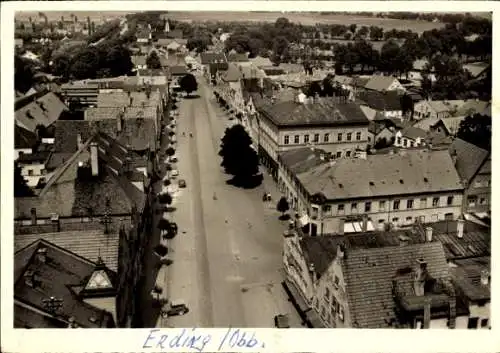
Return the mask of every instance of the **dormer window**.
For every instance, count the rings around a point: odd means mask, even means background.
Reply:
[[[34,117],[31,112],[32,111],[28,110],[26,112],[26,116],[31,119],[34,119]]]

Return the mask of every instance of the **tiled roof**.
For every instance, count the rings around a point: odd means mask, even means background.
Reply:
[[[55,152],[59,153],[75,153],[78,149],[77,140],[77,136],[80,135],[82,139],[82,143],[91,137],[92,131],[90,130],[88,121],[60,120],[55,123],[55,137],[54,146]]]
[[[465,116],[455,116],[453,117],[447,117],[440,120],[440,121],[444,126],[449,134],[453,136],[455,136],[458,132],[460,125],[460,123],[467,117]]]
[[[16,234],[14,237],[14,252],[26,247],[39,239],[43,239],[93,262],[97,262],[99,255],[109,268],[114,271],[118,271],[119,232],[115,232],[106,234],[103,232],[104,228],[100,229],[79,231],[64,231],[53,233],[25,234]]]
[[[182,30],[172,30],[167,32],[166,33],[167,37],[170,38],[183,38],[183,34]]]
[[[21,164],[25,163],[38,162],[39,162],[43,163],[47,161],[51,153],[50,151],[41,151],[43,152],[38,152],[27,154],[20,154],[17,161]]]
[[[201,60],[201,64],[205,65],[213,63],[227,63],[227,59],[223,53],[205,52],[200,54]]]
[[[281,68],[273,66],[268,66],[270,67],[261,67],[261,68],[267,76],[272,76],[281,75],[285,74],[284,70]]]
[[[126,157],[134,154],[108,136],[102,133],[96,133],[68,160],[56,170],[37,198],[15,198],[15,210],[16,218],[30,218],[31,208],[36,208],[38,216],[43,218],[55,213],[62,217],[86,214],[91,208],[94,215],[101,215],[107,212],[112,215],[123,214],[130,214],[134,203],[139,211],[144,208],[146,198],[143,192],[139,191],[126,177],[123,173],[123,163]],[[93,178],[79,177],[80,170],[79,165],[89,163],[90,157],[90,145],[93,141],[98,143],[99,175]]]
[[[115,119],[124,110],[123,106],[113,105],[113,106],[102,107],[102,106],[98,107],[94,107],[86,109],[84,113],[85,121],[96,121],[110,119]]]
[[[328,154],[323,150],[316,148],[312,149],[308,147],[304,147],[302,148],[297,148],[282,152],[279,155],[281,160],[287,167],[291,172],[295,174],[302,173],[312,168],[324,163],[328,162],[320,159],[322,154],[325,158]]]
[[[416,194],[431,192],[440,192],[464,189],[448,151],[408,150],[397,154],[383,154],[369,155],[365,158],[340,159],[328,164],[319,166],[297,176],[309,194],[323,193],[327,199],[345,199],[395,195]]]
[[[449,149],[451,153],[456,153],[456,162],[455,166],[459,175],[464,181],[469,182],[474,177],[489,155],[489,152],[461,139],[457,138],[452,143]]]
[[[453,112],[455,111],[466,102],[462,101],[464,100],[443,100],[438,101],[434,100],[432,100],[427,102],[435,112],[439,113],[442,112]]]
[[[372,109],[380,111],[402,111],[401,101],[401,97],[397,92],[393,91],[388,91],[383,93],[376,91],[367,91],[359,93],[359,99]]]
[[[353,77],[353,79],[351,83],[354,87],[359,87],[359,88],[363,87],[364,88],[369,81],[371,79],[368,77]]]
[[[397,81],[397,79],[393,77],[385,76],[373,75],[369,80],[364,87],[367,89],[371,90],[380,91],[389,90],[389,89],[391,85],[394,81]]]
[[[260,57],[262,56],[258,56],[254,58],[250,58],[249,60],[254,66],[259,67],[269,67],[273,65],[272,61],[268,58]]]
[[[413,70],[420,71],[422,71],[428,63],[428,60],[415,60],[413,63]]]
[[[447,259],[465,258],[470,257],[486,256],[491,254],[491,229],[466,220],[464,226],[463,237],[460,239],[457,235],[457,221],[442,221],[425,225],[433,228],[433,236],[442,243],[445,250],[445,254]]]
[[[359,328],[387,328],[392,320],[396,319],[395,302],[393,295],[393,279],[400,277],[400,273],[408,268],[411,272],[420,258],[427,263],[427,271],[433,279],[448,280],[450,275],[444,254],[443,247],[439,242],[426,243],[378,248],[346,250],[342,265],[343,273],[346,284],[347,299],[352,322]],[[412,280],[408,279],[400,281],[410,285]]]
[[[415,140],[420,137],[421,138],[426,138],[424,137],[428,134],[424,130],[413,126],[408,126],[402,130],[402,136],[408,138]]]
[[[232,53],[228,55],[227,60],[230,62],[247,62],[249,61],[248,56],[246,53]]]
[[[433,126],[441,120],[435,116],[429,116],[431,117],[424,118],[416,122],[413,126],[417,127],[426,131],[429,131],[431,128]]]
[[[141,66],[146,65],[146,61],[147,57],[144,55],[133,55],[132,57],[131,55],[131,60],[134,66]]]
[[[185,75],[189,73],[186,67],[181,65],[176,65],[178,66],[171,66],[169,67],[169,71],[170,75]]]
[[[352,84],[353,80],[353,77],[340,75],[334,75],[332,79],[333,81],[342,85],[348,85]]]
[[[62,306],[59,310],[59,320],[55,319],[54,321],[62,320],[67,323],[72,316],[79,327],[88,328],[106,328],[112,321],[112,314],[84,302],[75,293],[74,286],[83,285],[95,268],[96,264],[44,240],[40,240],[16,252],[14,259],[16,278],[15,276],[14,295],[15,299],[32,308],[44,311],[48,317],[49,312],[44,308],[43,301],[53,297],[62,300]],[[26,284],[23,276],[28,270],[35,271],[36,286],[34,288]],[[25,321],[27,325],[31,327],[32,323],[22,316],[25,312],[15,310],[16,321],[21,322]],[[41,248],[46,248],[46,261],[42,262],[37,259],[35,252]],[[59,324],[51,324],[45,319],[46,325],[41,327],[57,327]]]
[[[143,102],[147,106],[157,106],[161,104],[161,94],[156,90],[151,90],[149,98],[148,98],[145,92],[113,92],[99,93],[97,100],[97,108],[106,107],[142,107]]]
[[[96,121],[92,121],[92,126],[112,137],[117,139],[117,141],[131,150],[141,152],[146,150],[151,147],[156,149],[157,145],[156,136],[156,124],[154,120],[150,119],[144,119],[131,118],[127,119],[124,119],[122,123],[122,129],[118,133],[116,121],[112,119]]]
[[[15,111],[15,116],[16,124],[34,133],[37,125],[49,126],[55,122],[59,118],[63,111],[68,109],[64,103],[53,93],[49,92],[30,103]]]
[[[318,102],[305,103],[301,103],[293,101],[285,101],[273,103],[264,101],[257,106],[257,110],[269,118],[276,126],[285,126],[306,125],[310,126],[319,125],[327,125],[332,126],[339,125],[362,124],[368,125],[368,121],[365,115],[358,105],[351,103],[336,103],[334,98],[327,98],[323,99],[319,99]]]
[[[287,63],[280,63],[278,67],[284,69],[285,73],[289,73],[288,74],[292,73],[296,73],[303,72],[304,70],[303,66],[299,64]]]
[[[463,65],[463,68],[467,71],[473,76],[471,77],[477,77],[490,67],[490,64],[489,64],[485,62],[478,62],[474,63],[471,63]]]
[[[15,146],[16,149],[22,149],[33,148],[36,144],[38,139],[37,138],[36,134],[17,125],[15,125],[15,134],[14,138]]]
[[[468,100],[458,108],[455,114],[457,116],[469,116],[478,113],[484,115],[491,116],[491,103],[486,101],[472,100]]]
[[[482,257],[479,257],[453,261],[454,266],[450,268],[453,280],[470,302],[471,301],[490,300],[491,296],[491,288],[490,281],[486,284],[481,284],[481,272],[484,271],[491,272],[491,260],[490,256],[486,256]]]

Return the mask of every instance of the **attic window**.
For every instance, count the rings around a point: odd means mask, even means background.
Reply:
[[[404,183],[403,179],[401,179],[399,180],[400,184],[404,184]]]
[[[34,117],[31,112],[32,111],[28,110],[26,112],[26,116],[31,119],[34,119]]]

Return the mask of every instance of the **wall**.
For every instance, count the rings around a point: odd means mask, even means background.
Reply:
[[[15,149],[15,160],[17,160],[18,159],[20,154],[32,154],[32,150],[31,148],[27,148],[25,149]]]
[[[326,211],[320,209],[318,217],[318,230],[321,230],[321,223],[323,223],[324,232],[333,230],[338,227],[339,220],[347,216],[362,215],[366,214],[373,223],[375,227],[382,227],[385,222],[391,222],[396,226],[402,226],[414,223],[417,218],[420,218],[421,222],[432,222],[440,220],[445,220],[445,214],[452,213],[455,221],[461,214],[463,195],[459,192],[451,192],[449,193],[439,193],[422,195],[416,194],[409,197],[396,197],[376,198],[360,200],[346,200],[328,203]],[[439,198],[439,206],[432,206],[434,196]],[[365,212],[365,202],[371,202],[371,206],[370,211]],[[399,209],[394,211],[394,200],[399,200]],[[447,196],[453,196],[452,204],[447,206]],[[407,208],[407,200],[413,200],[413,208]],[[385,207],[381,210],[378,203],[382,201]],[[339,205],[343,205],[344,209],[339,211]],[[356,209],[352,208],[353,203],[356,203]],[[426,203],[421,203],[421,199],[425,199]]]
[[[303,256],[303,254],[298,241],[298,236],[284,238],[283,259],[284,268],[287,278],[295,284],[307,303],[311,303],[313,298],[314,292],[313,284],[310,277],[308,267]],[[289,262],[289,256],[293,260]],[[292,266],[292,263],[297,264]]]
[[[28,187],[34,187],[39,183],[40,178],[44,178],[47,182],[50,176],[46,174],[45,164],[41,163],[36,163],[30,164],[21,165],[21,173],[27,183]],[[30,176],[30,170],[32,174]]]
[[[475,317],[479,318],[478,322],[478,326],[477,328],[481,329],[486,329],[492,325],[489,321],[490,317],[490,303],[486,303],[484,306],[479,306],[476,304],[471,303],[469,306],[470,318],[475,318]],[[481,327],[481,320],[483,319],[488,319],[488,323],[487,327]],[[464,327],[467,328],[467,326]]]
[[[413,114],[414,119],[419,120],[427,117],[438,118],[440,119],[443,118],[450,116],[450,112],[446,111],[437,113],[428,103],[428,101],[424,100],[423,101],[417,102],[414,106],[414,116]]]
[[[491,210],[491,174],[490,173],[486,174],[479,174],[474,177],[471,181],[466,191],[466,194],[464,198],[464,211],[469,212],[486,212]]]
[[[352,327],[345,288],[346,286],[343,275],[341,261],[336,257],[327,270],[320,279],[316,288],[313,307],[318,313],[325,325],[325,327],[340,328],[347,328]],[[338,284],[335,284],[335,277],[338,277]],[[339,314],[343,310],[343,320]]]
[[[84,299],[84,303],[85,302],[98,308],[109,312],[112,314],[115,325],[119,322],[117,321],[116,308],[116,304],[115,306],[116,298],[114,297],[109,297],[105,298],[90,298]]]

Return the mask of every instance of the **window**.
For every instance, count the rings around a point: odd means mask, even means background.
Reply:
[[[347,139],[346,137],[347,141],[351,141],[352,137],[352,133],[347,133]]]
[[[365,212],[371,212],[371,202],[366,202],[365,205]]]
[[[414,142],[413,141],[409,141],[409,147],[414,147]]]
[[[287,145],[289,144],[289,137],[290,136],[286,135],[284,137],[284,144]]]
[[[330,303],[330,291],[328,287],[325,287],[325,289],[324,298],[325,302]]]
[[[300,136],[299,135],[295,135],[294,138],[294,142],[295,144],[299,144],[299,140]]]
[[[467,328],[470,329],[476,329],[478,325],[478,318],[476,317],[472,317],[468,319],[468,324]]]
[[[34,170],[32,169],[28,169],[28,174],[29,176],[33,176],[34,174]]]
[[[314,134],[313,141],[314,142],[316,143],[319,142],[319,134]]]
[[[350,157],[351,155],[351,151],[346,151],[346,157]]]
[[[339,204],[338,207],[338,212],[339,214],[343,214],[344,212],[344,204]]]
[[[425,198],[421,198],[420,201],[420,208],[426,208],[427,206],[427,199]]]
[[[425,216],[420,216],[419,219],[421,223],[425,223]]]
[[[341,142],[343,138],[342,133],[339,133],[338,136],[338,141]]]
[[[356,140],[359,140],[357,141],[361,140],[361,132],[357,132],[356,135]]]
[[[448,221],[452,221],[454,218],[454,214],[452,213],[446,213],[445,216],[445,220]]]
[[[413,207],[413,200],[411,199],[409,200],[407,200],[407,209],[412,209]]]
[[[400,200],[394,200],[393,205],[393,209],[395,210],[399,210],[400,202]]]
[[[448,196],[447,199],[447,205],[449,206],[453,204],[454,197],[452,196]]]
[[[309,143],[309,135],[307,134],[308,135],[304,135],[304,142],[305,144]]]
[[[434,197],[432,201],[432,206],[435,207],[439,206],[439,197]]]
[[[329,142],[329,133],[325,133],[324,136],[324,142]]]
[[[482,205],[486,204],[486,198],[482,197],[482,199],[481,197],[479,203]]]
[[[481,326],[482,328],[487,327],[488,327],[488,324],[489,320],[487,319],[481,319]]]
[[[407,147],[407,140],[405,139],[403,139],[403,146],[406,147]]]
[[[395,223],[399,222],[399,218],[398,217],[394,217],[393,219],[392,217],[392,222]]]
[[[397,145],[401,145],[401,137],[397,137],[397,143],[396,141]]]
[[[339,150],[336,154],[336,158],[341,158],[342,156],[342,152],[340,151]]]
[[[357,203],[352,203],[351,206],[351,211],[353,212],[357,211]]]
[[[334,288],[338,289],[339,285],[339,277],[335,275],[334,282]]]
[[[386,221],[383,219],[379,219],[378,222],[380,224],[384,223]]]
[[[413,219],[411,216],[407,216],[409,217],[406,217],[406,222],[408,223],[412,222],[412,218]]]
[[[384,211],[385,210],[385,206],[386,202],[384,201],[379,201],[379,209],[380,211]]]
[[[339,319],[342,321],[344,321],[344,309],[342,305],[339,305]]]

